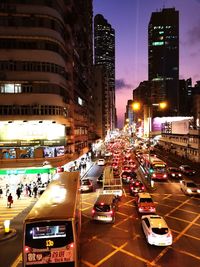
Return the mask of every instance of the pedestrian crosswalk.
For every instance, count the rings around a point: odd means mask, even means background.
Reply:
[[[6,197],[0,198],[0,228],[3,228],[4,221],[7,220],[12,220],[20,213],[31,204],[35,203],[37,200],[36,198],[32,198],[25,196],[21,196],[21,198],[19,199],[14,199],[11,209],[7,205],[7,199]]]

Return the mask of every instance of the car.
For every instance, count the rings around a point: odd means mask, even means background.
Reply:
[[[129,183],[134,179],[136,178],[137,174],[135,172],[123,171],[122,170],[121,176],[120,174],[123,183]]]
[[[142,228],[145,235],[147,241],[150,245],[163,246],[167,246],[172,245],[173,239],[171,231],[168,226],[165,220],[162,216],[158,215],[143,215],[141,219],[142,223]]]
[[[191,176],[191,175],[195,175],[196,172],[191,166],[187,165],[181,165],[179,168],[183,174]]]
[[[152,199],[150,194],[146,192],[141,192],[143,193],[138,193],[137,197],[136,198],[136,205],[139,213],[155,213],[156,211],[155,203],[153,201],[153,199]]]
[[[104,153],[105,157],[109,157],[112,156],[112,152],[108,151],[105,151],[105,155]]]
[[[117,162],[112,162],[111,165],[113,168],[114,169],[118,169],[119,167],[119,163]]]
[[[98,159],[97,164],[97,165],[102,166],[106,165],[105,164],[105,159]]]
[[[122,167],[122,171],[131,172],[132,171],[132,167],[128,165],[125,165]]]
[[[92,192],[93,190],[93,183],[92,182],[89,178],[85,178],[81,180],[81,184],[80,188],[81,192]]]
[[[115,215],[117,208],[117,199],[114,195],[110,194],[103,194],[99,195],[93,207],[92,212],[92,219],[96,221],[111,223],[114,223],[115,221]]]
[[[200,196],[200,187],[195,183],[191,180],[181,180],[180,183],[180,187],[183,192],[187,195],[191,195]]]
[[[130,194],[135,195],[137,194],[145,191],[145,187],[143,183],[139,180],[132,180],[129,185],[129,190]]]
[[[182,174],[179,168],[175,167],[168,167],[167,170],[168,177],[174,178],[177,179],[181,179],[182,178]]]

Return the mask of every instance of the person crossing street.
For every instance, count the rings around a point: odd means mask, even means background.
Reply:
[[[7,198],[7,205],[10,209],[13,203],[13,198],[11,194],[12,193],[10,193]]]

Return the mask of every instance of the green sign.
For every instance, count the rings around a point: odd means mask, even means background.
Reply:
[[[55,172],[56,170],[56,168],[34,168],[30,169],[26,168],[28,169],[0,169],[0,175],[7,175],[16,174],[14,175],[23,174],[43,174],[41,173],[51,174]]]

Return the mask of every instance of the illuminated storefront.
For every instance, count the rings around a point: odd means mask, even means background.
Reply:
[[[65,126],[51,121],[13,121],[5,122],[1,121],[0,124],[0,158],[3,159],[28,158],[37,158],[37,154],[40,157],[55,157],[59,156],[64,155],[65,147]],[[40,153],[36,153],[36,149],[38,152],[40,149]]]

